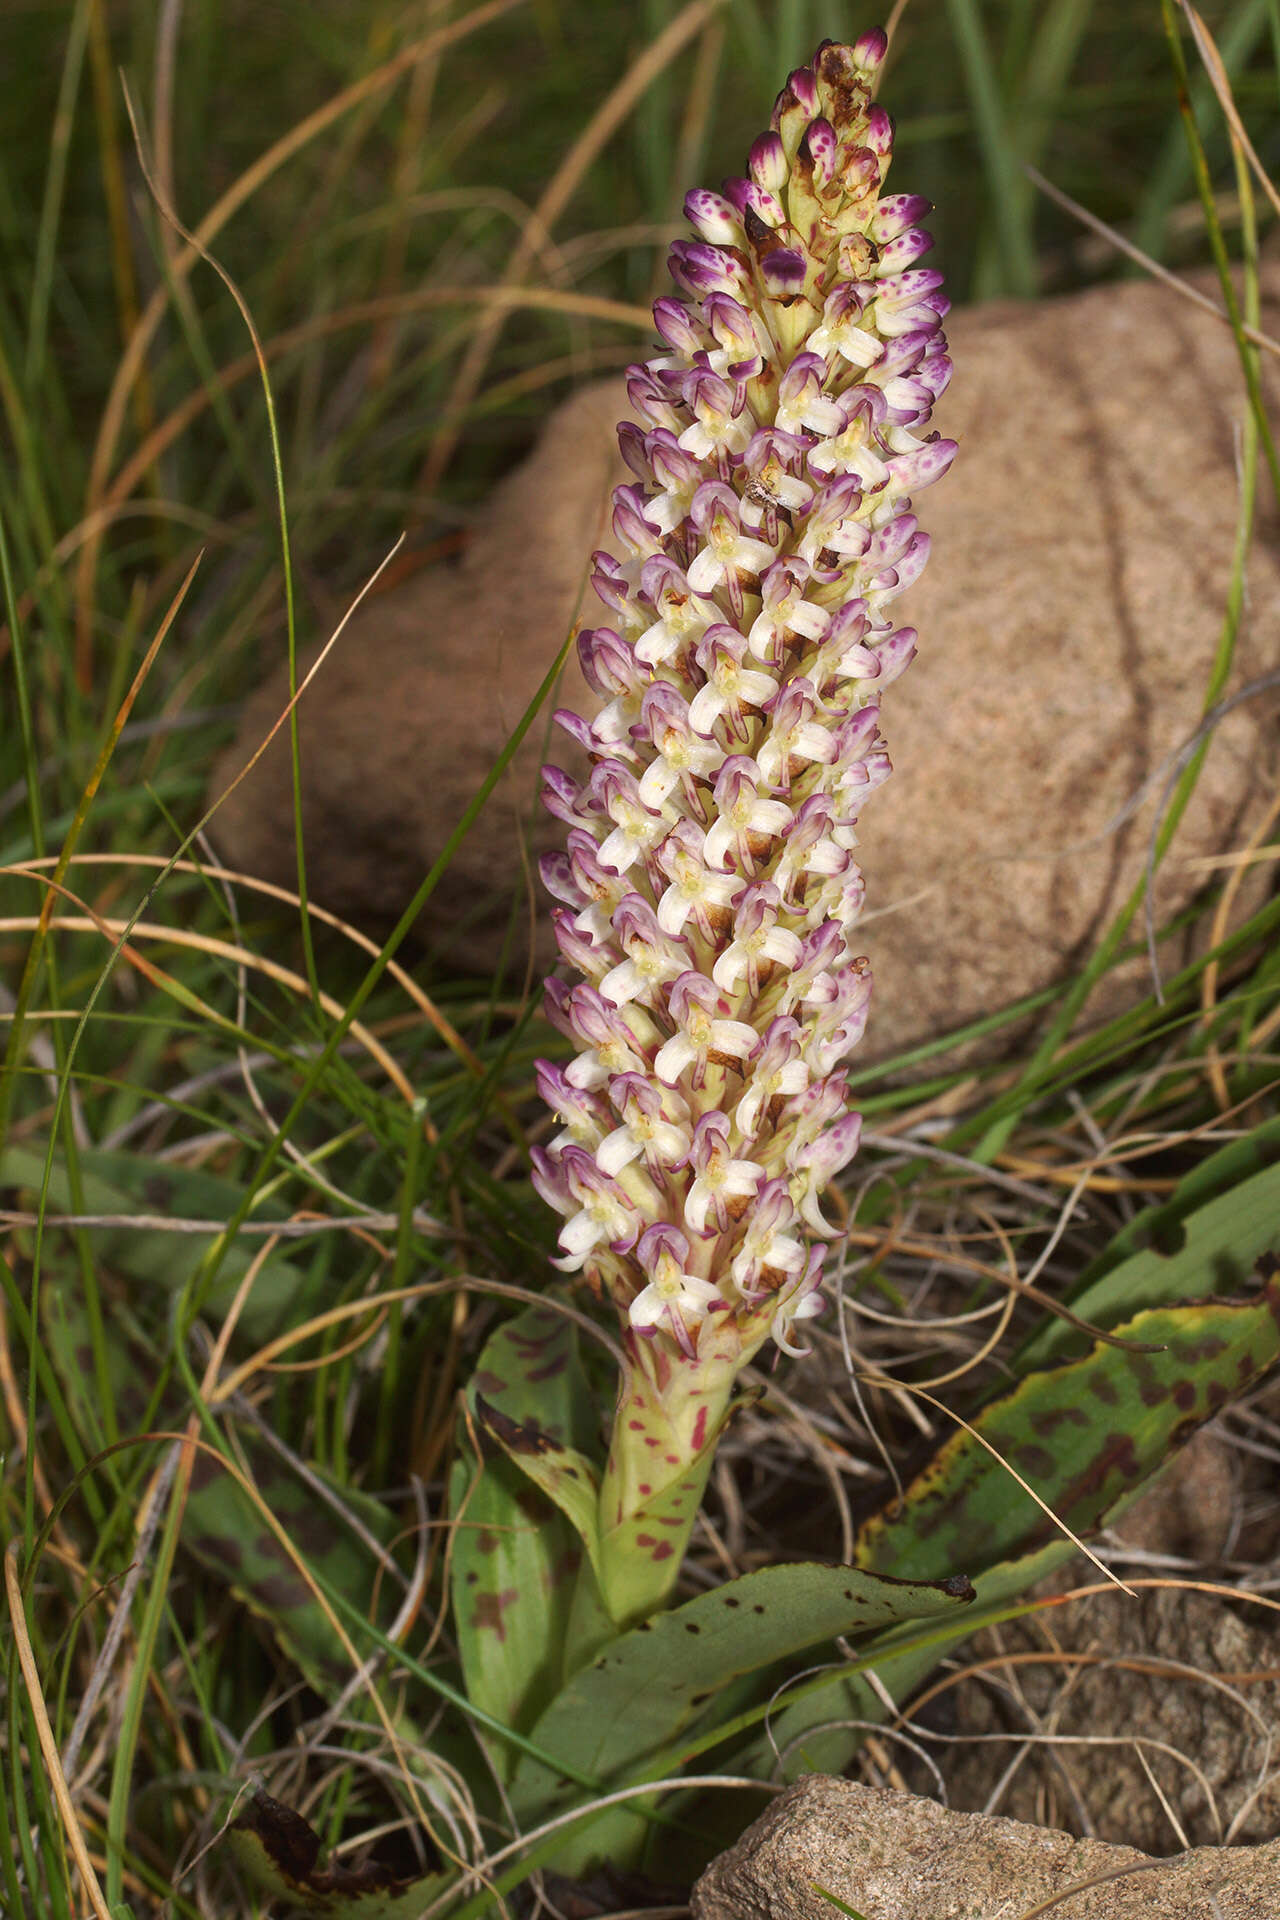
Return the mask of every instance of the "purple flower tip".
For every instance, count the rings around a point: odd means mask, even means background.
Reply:
[[[867,74],[875,73],[883,62],[888,50],[888,36],[883,28],[873,28],[864,32],[854,44],[852,50],[852,63]]]

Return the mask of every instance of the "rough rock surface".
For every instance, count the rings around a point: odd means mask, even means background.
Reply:
[[[962,442],[956,469],[919,503],[934,538],[933,561],[900,610],[921,631],[921,656],[886,701],[885,726],[898,773],[865,813],[861,857],[869,879],[865,939],[878,983],[868,1049],[879,1054],[948,1029],[1050,983],[1086,949],[1142,871],[1153,809],[1150,801],[1117,829],[1116,817],[1194,730],[1221,623],[1238,505],[1234,442],[1244,403],[1233,341],[1225,329],[1158,285],[1124,284],[1027,307],[1003,304],[954,313],[948,327],[958,374],[938,413],[941,429]],[[364,604],[300,707],[314,898],[363,922],[391,922],[429,865],[534,691],[579,609],[589,624],[604,616],[583,586],[585,557],[607,528],[613,422],[626,410],[617,381],[579,393],[553,416],[533,456],[498,488],[458,567],[438,567]],[[539,724],[460,854],[423,931],[485,968],[514,897],[528,929],[531,895],[521,869],[524,827],[536,852],[559,832],[531,803],[546,732]],[[1228,847],[1267,779],[1275,749],[1274,698],[1241,706],[1218,727],[1195,800],[1158,887],[1162,914],[1183,903],[1204,879],[1187,861]],[[294,868],[287,753],[280,741],[220,811],[213,832],[228,863],[288,884]],[[1235,685],[1275,663],[1280,574],[1272,529],[1261,528]],[[219,792],[282,710],[286,685],[279,671],[246,704],[237,743],[215,770]],[[1146,989],[1140,964],[1094,1000],[1098,1013]],[[574,663],[565,677],[564,703],[585,697]],[[556,729],[556,757],[574,758]]]
[[[1182,1562],[1181,1571],[1200,1570],[1208,1578],[1239,1528],[1241,1457],[1215,1426],[1203,1427],[1178,1451],[1139,1497],[1115,1522],[1110,1530],[1123,1547],[1157,1557],[1175,1558]],[[1279,1400],[1271,1386],[1262,1404]]]
[[[616,479],[617,383],[579,392],[550,418],[533,456],[500,483],[458,566],[435,566],[361,605],[298,707],[309,890],[316,903],[374,928],[392,925],[424,877],[546,675],[579,609],[585,621],[595,602],[587,582],[590,554],[609,534],[609,492]],[[532,826],[535,850],[554,843],[553,824],[536,803],[537,768],[548,755],[549,710],[495,791],[429,906],[422,935],[458,964],[472,955],[477,972],[490,966],[518,894],[526,929],[534,896],[524,870],[524,849]],[[210,831],[229,866],[291,888],[296,878],[288,729],[283,728],[252,772],[222,803]],[[246,702],[236,741],[215,766],[210,793],[220,795],[264,739],[288,702],[287,668],[277,668]],[[587,696],[574,660],[563,704]],[[314,646],[299,663],[304,674],[320,649]]]
[[[974,1674],[944,1696],[950,1732],[964,1736],[943,1757],[949,1803],[957,1809],[981,1809],[1077,1829],[1086,1823],[1097,1837],[1164,1855],[1184,1843],[1259,1842],[1280,1832],[1280,1626],[1269,1608],[1172,1586],[1137,1590],[1135,1598],[1110,1590],[978,1634],[968,1648]],[[1139,1554],[1117,1564],[1124,1577],[1213,1582],[1238,1578],[1243,1501],[1239,1454],[1211,1428],[1198,1434],[1111,1531],[1121,1547]],[[1097,1572],[1080,1559],[1054,1577],[1046,1590],[1067,1592],[1096,1584]],[[1236,1570],[1217,1563],[1229,1555]]]
[[[950,1804],[960,1809],[983,1808],[998,1791],[1000,1812],[1021,1820],[1049,1820],[1079,1830],[1084,1814],[1097,1837],[1168,1855],[1185,1841],[1197,1845],[1268,1840],[1280,1830],[1280,1641],[1269,1613],[1182,1589],[1143,1589],[1132,1599],[1119,1592],[1094,1595],[1054,1610],[1045,1632],[1023,1621],[975,1638],[965,1655],[986,1669],[955,1691],[953,1725],[965,1738],[944,1761]],[[1080,1562],[1066,1586],[1093,1584],[1097,1576]],[[1010,1763],[1021,1754],[1022,1762],[1009,1778]]]
[[[731,1850],[712,1863],[693,1891],[693,1920],[832,1920],[834,1909],[815,1889],[815,1882],[870,1920],[1016,1920],[1077,1884],[1126,1869],[1130,1871],[1055,1901],[1052,1920],[1269,1920],[1280,1910],[1280,1841],[1253,1849],[1199,1849],[1174,1860],[1151,1862],[1144,1854],[1000,1818],[949,1812],[932,1801],[823,1776],[810,1776],[782,1794]]]

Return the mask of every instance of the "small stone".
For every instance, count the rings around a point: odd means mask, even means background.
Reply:
[[[932,1801],[820,1775],[804,1779],[780,1795],[732,1849],[713,1862],[693,1889],[692,1920],[832,1920],[838,1910],[816,1890],[819,1886],[869,1920],[1017,1920],[1052,1899],[1052,1920],[1273,1920],[1280,1907],[1280,1841],[1252,1848],[1200,1848],[1169,1861],[997,1817],[950,1812]]]
[[[919,661],[885,698],[884,726],[897,774],[869,804],[860,827],[869,906],[860,925],[877,984],[864,1059],[930,1038],[1047,986],[1077,967],[1140,876],[1168,765],[1196,728],[1228,592],[1238,498],[1237,431],[1246,403],[1230,331],[1158,285],[1133,282],[1027,306],[1002,303],[952,314],[947,326],[958,376],[938,409],[941,429],[962,443],[954,479],[921,499],[935,554],[923,577],[894,607],[921,633]],[[451,832],[575,622],[608,623],[585,580],[591,548],[607,543],[609,486],[619,473],[612,426],[628,412],[620,381],[579,392],[552,416],[531,457],[497,488],[458,567],[438,566],[363,605],[299,707],[310,887],[316,902],[373,928],[392,925]],[[562,842],[563,828],[540,813],[533,796],[549,733],[541,715],[424,914],[423,936],[456,969],[489,970],[514,907],[515,953],[550,961],[549,914],[525,857]],[[1157,883],[1158,918],[1177,912],[1206,882],[1195,862],[1236,845],[1275,778],[1275,694],[1245,701],[1218,726],[1193,801]],[[284,733],[216,815],[212,834],[228,864],[287,886],[295,873],[289,758]],[[1233,688],[1276,664],[1270,637],[1280,628],[1280,559],[1260,529]],[[212,789],[220,793],[285,707],[288,684],[279,669],[245,704],[236,745],[218,761]],[[1137,960],[1095,993],[1089,1017],[1109,1015],[1150,991],[1150,970]],[[591,707],[572,656],[559,703]],[[553,728],[553,759],[573,765],[575,749]]]

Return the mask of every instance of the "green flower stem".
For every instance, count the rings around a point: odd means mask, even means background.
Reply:
[[[623,1375],[610,1450],[600,1497],[599,1581],[605,1606],[620,1630],[635,1624],[668,1603],[703,1495],[718,1440],[728,1419],[739,1358],[719,1356],[694,1368],[672,1364],[663,1350],[631,1339],[633,1354]]]

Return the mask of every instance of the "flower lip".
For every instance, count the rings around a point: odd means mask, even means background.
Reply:
[[[742,1071],[760,1043],[755,1027],[728,1017],[728,1001],[705,975],[689,971],[678,976],[670,989],[669,1008],[678,1030],[657,1052],[653,1071],[664,1084],[675,1086],[688,1072],[694,1092],[704,1087],[709,1065]]]
[[[636,1261],[647,1278],[647,1283],[631,1302],[627,1312],[631,1326],[641,1333],[652,1333],[664,1320],[687,1358],[696,1353],[695,1331],[707,1314],[725,1305],[719,1290],[707,1277],[686,1270],[690,1255],[689,1239],[676,1227],[662,1223],[647,1229],[636,1244]]]
[[[627,1252],[634,1245],[642,1226],[633,1203],[619,1185],[600,1170],[594,1156],[578,1145],[568,1144],[560,1149],[560,1166],[569,1197],[578,1204],[561,1229],[559,1239],[564,1256],[552,1263],[564,1272],[578,1271],[595,1250],[606,1244],[615,1252]]]
[[[729,1148],[730,1121],[724,1113],[714,1109],[700,1118],[694,1129],[688,1161],[696,1176],[685,1198],[684,1218],[695,1234],[706,1237],[725,1230],[733,1220],[742,1218],[765,1177],[763,1169],[752,1161],[732,1155]]]

